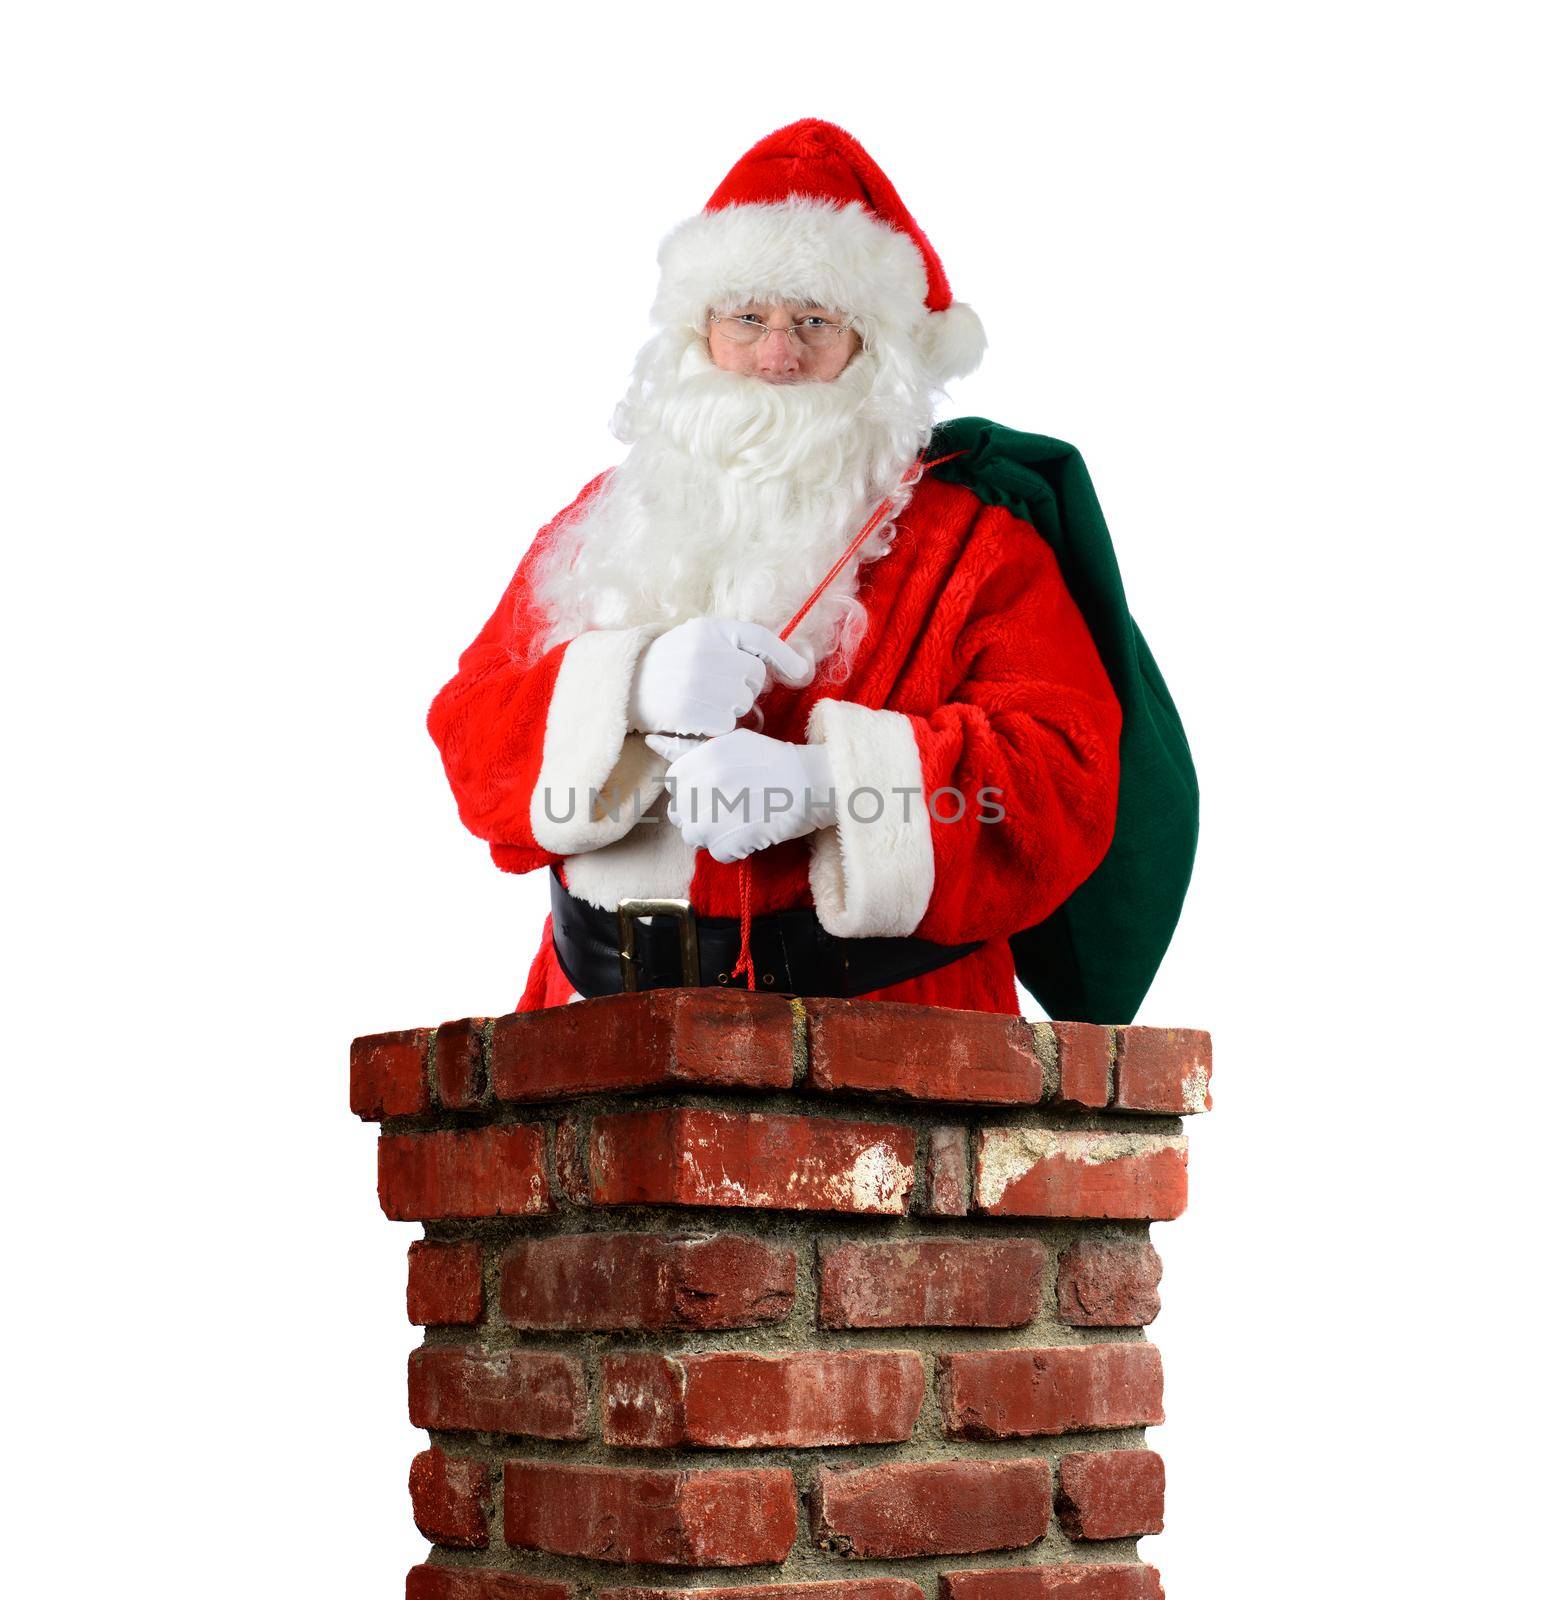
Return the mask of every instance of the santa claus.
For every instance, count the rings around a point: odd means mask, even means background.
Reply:
[[[868,153],[843,129],[808,119],[770,134],[735,165],[704,208],[664,239],[654,323],[613,426],[630,451],[539,532],[498,605],[428,714],[463,820],[508,872],[550,868],[553,905],[519,1010],[638,987],[697,983],[1019,1012],[1010,935],[1045,919],[1094,871],[1114,836],[1122,708],[1049,546],[1025,519],[927,471],[937,398],[948,381],[977,367],[986,344],[978,317],[953,298],[937,254]]]

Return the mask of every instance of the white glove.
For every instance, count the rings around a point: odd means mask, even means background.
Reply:
[[[761,625],[741,620],[697,617],[664,632],[644,648],[634,672],[629,705],[630,726],[634,731],[710,735],[726,734],[749,711],[766,684],[769,666],[783,682],[800,687],[812,680],[813,670],[789,644]]]
[[[644,742],[671,761],[666,776],[673,788],[667,815],[690,847],[706,848],[718,862],[729,863],[770,846],[836,823],[838,815],[828,752],[823,745],[785,742],[739,727],[719,737],[695,740],[652,734]]]

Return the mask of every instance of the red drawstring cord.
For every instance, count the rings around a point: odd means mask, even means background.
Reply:
[[[740,908],[740,949],[736,963],[729,976],[734,978],[742,971],[747,972],[747,988],[751,991],[757,989],[750,952],[751,942],[751,917],[750,906],[751,884],[751,856],[742,857],[739,864],[738,885]]]
[[[861,529],[792,618],[780,631],[779,637],[785,642],[817,603],[821,596],[872,532],[893,509],[893,497],[886,497],[867,520]],[[748,990],[755,991],[756,985],[751,954],[751,922],[752,856],[747,855],[740,859],[738,881],[740,909],[740,951],[729,978],[746,973]],[[902,488],[913,487],[925,470],[966,453],[957,451],[945,456],[915,464],[913,477],[909,472],[901,484]]]

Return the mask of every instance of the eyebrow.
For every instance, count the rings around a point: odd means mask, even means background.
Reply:
[[[810,300],[789,300],[777,302],[796,314],[806,315],[815,312],[835,316],[835,308],[826,302]],[[771,302],[751,300],[738,303],[739,314],[749,313],[762,314],[774,308]]]

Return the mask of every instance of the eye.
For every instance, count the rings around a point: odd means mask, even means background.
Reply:
[[[815,315],[801,319],[799,325],[811,327],[820,326],[835,326],[833,321],[818,315]]]

